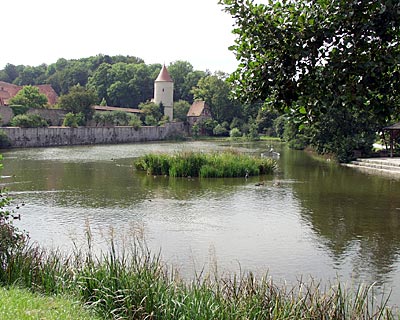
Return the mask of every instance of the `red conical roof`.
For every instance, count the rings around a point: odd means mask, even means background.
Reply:
[[[165,65],[164,64],[156,80],[154,81],[174,82],[173,81],[169,74]]]

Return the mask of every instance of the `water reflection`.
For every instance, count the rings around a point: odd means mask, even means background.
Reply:
[[[293,185],[293,189],[303,208],[301,215],[319,237],[319,244],[328,250],[334,259],[336,268],[340,270],[344,261],[349,258],[352,264],[354,276],[373,280],[383,284],[392,276],[392,272],[398,268],[398,257],[400,245],[400,195],[399,182],[378,176],[362,174],[354,170],[327,163],[322,163],[312,159],[304,153],[289,152],[281,163],[284,175],[302,182]]]
[[[141,231],[154,251],[162,248],[163,257],[189,275],[205,266],[212,266],[216,259],[221,270],[236,271],[240,268],[263,274],[268,272],[273,276],[293,280],[302,275],[311,275],[318,279],[333,279],[338,275],[346,279],[354,278],[369,282],[373,281],[394,288],[394,297],[400,299],[400,295],[395,286],[400,279],[399,263],[400,229],[400,182],[383,177],[363,174],[325,161],[317,161],[305,153],[288,150],[281,144],[275,144],[274,149],[281,154],[278,173],[272,176],[230,179],[197,179],[154,177],[136,171],[132,165],[134,158],[149,152],[169,152],[191,150],[221,150],[234,148],[244,152],[259,154],[269,148],[270,143],[221,144],[210,142],[192,142],[188,143],[155,143],[128,145],[12,150],[4,153],[4,166],[2,184],[7,186],[17,201],[24,201],[21,225],[31,233],[33,239],[45,245],[68,246],[73,238],[83,237],[86,221],[90,221],[91,228],[99,234],[106,234],[111,226],[119,233]]]

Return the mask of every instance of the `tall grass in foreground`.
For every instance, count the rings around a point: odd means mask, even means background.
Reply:
[[[399,315],[392,309],[387,306],[387,300],[376,300],[372,286],[360,286],[354,290],[345,288],[339,283],[323,289],[319,283],[298,281],[297,285],[292,287],[276,286],[269,277],[257,278],[251,273],[222,277],[204,274],[195,278],[190,282],[183,282],[177,273],[163,264],[158,255],[153,255],[141,241],[137,240],[132,242],[131,247],[118,251],[112,241],[108,252],[95,256],[91,251],[85,252],[76,249],[72,255],[66,256],[56,251],[47,252],[34,246],[27,246],[16,251],[7,259],[0,263],[0,283],[4,286],[14,284],[46,294],[61,294],[74,295],[96,310],[99,316],[108,319],[399,319]]]
[[[135,166],[138,170],[142,170],[152,175],[168,175],[174,177],[191,177],[214,178],[237,177],[253,176],[273,173],[276,168],[276,164],[275,160],[267,158],[258,158],[243,154],[233,152],[213,153],[210,154],[197,152],[182,152],[171,155],[163,154],[148,154],[141,157],[135,161]]]

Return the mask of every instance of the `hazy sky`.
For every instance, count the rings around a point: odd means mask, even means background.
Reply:
[[[222,11],[223,6],[218,5],[218,0],[67,0],[13,0],[2,3],[2,13],[1,18],[2,32],[0,48],[0,70],[8,63],[36,66],[42,63],[50,64],[56,62],[58,58],[75,59],[101,54],[114,55],[129,55],[142,58],[146,64],[159,63],[168,64],[177,60],[189,61],[196,70],[224,71],[229,73],[235,70],[237,64],[234,55],[227,48],[233,44],[234,36],[231,32],[233,20],[228,14]]]

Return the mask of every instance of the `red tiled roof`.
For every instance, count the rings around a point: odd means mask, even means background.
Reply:
[[[8,100],[16,95],[23,87],[9,83],[1,81],[0,82],[0,96],[5,104],[8,104]],[[52,85],[36,85],[36,86],[39,90],[39,92],[46,95],[49,104],[52,105],[56,104],[58,99],[58,95],[57,94],[51,86]]]
[[[204,110],[209,108],[205,101],[195,101],[191,106],[187,114],[187,117],[197,117],[201,116]]]
[[[51,85],[47,84],[45,85],[37,85],[35,86],[39,88],[39,92],[46,95],[48,99],[49,104],[52,105],[56,104],[58,100],[58,96],[54,89],[53,89]]]
[[[104,106],[100,106],[94,105],[96,106],[92,106],[92,110],[93,109],[96,111],[122,111],[128,113],[142,113],[142,110],[133,108],[124,108],[118,107]]]
[[[165,65],[164,64],[156,80],[155,81],[173,82],[173,81],[169,74]]]

